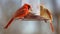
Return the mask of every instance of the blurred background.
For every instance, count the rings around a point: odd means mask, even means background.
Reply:
[[[35,1],[31,0],[0,0],[0,34],[60,34],[60,1],[59,3],[60,0],[33,0]],[[39,6],[41,4],[42,4],[51,11],[51,12],[53,16],[53,20],[54,30],[56,31],[52,32],[50,28],[49,21],[48,22],[48,23],[43,22],[45,21],[26,21],[22,20],[24,21],[18,20],[14,20],[13,22],[8,29],[5,30],[3,27],[5,26],[11,17],[14,12],[21,7],[24,3],[28,3],[28,4],[32,5],[33,10],[32,13],[38,14],[40,10],[38,9],[41,9],[36,7]],[[36,13],[36,11],[37,11],[37,12]]]

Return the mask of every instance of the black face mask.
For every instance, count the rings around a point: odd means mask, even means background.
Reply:
[[[30,6],[28,6],[28,9],[30,9]]]

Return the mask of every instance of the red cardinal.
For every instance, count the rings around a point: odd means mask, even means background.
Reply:
[[[7,29],[9,27],[13,20],[17,18],[20,19],[27,15],[28,13],[29,15],[29,10],[31,10],[31,6],[28,4],[24,4],[21,8],[17,10],[15,14],[13,16],[8,23],[4,28]]]

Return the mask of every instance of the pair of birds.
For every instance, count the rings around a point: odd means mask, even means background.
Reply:
[[[25,4],[20,8],[18,9],[12,17],[8,22],[8,24],[3,28],[7,29],[9,27],[13,20],[17,18],[18,19],[25,19],[23,18],[32,12],[29,12],[33,9],[32,8],[29,4]],[[47,15],[48,18],[49,16],[50,21],[50,25],[53,33],[53,31],[54,31],[52,23],[52,16],[50,12],[41,5],[40,8],[41,12],[40,10],[40,16],[44,17],[45,19]]]

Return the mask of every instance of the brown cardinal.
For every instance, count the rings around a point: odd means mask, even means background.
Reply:
[[[27,15],[28,13],[29,15],[29,10],[31,10],[31,6],[29,4],[25,4],[20,8],[16,11],[16,12],[8,22],[8,24],[3,28],[7,29],[9,27],[13,20],[17,18],[20,19]]]
[[[52,32],[54,32],[54,28],[52,22],[52,15],[48,9],[44,8],[44,6],[42,5],[40,5],[40,16],[45,17],[43,18],[49,19],[50,23],[50,25]]]

